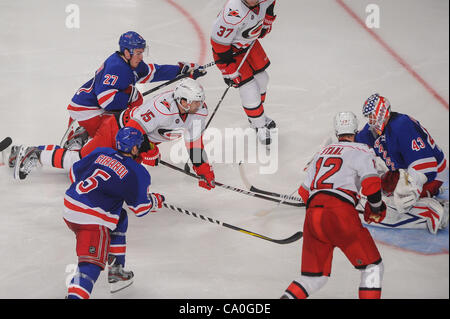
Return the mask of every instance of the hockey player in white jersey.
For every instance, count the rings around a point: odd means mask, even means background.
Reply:
[[[17,158],[12,159],[13,153],[10,157],[10,166],[14,168],[16,179],[25,179],[33,168],[40,165],[51,167],[70,169],[75,162],[86,156],[98,147],[108,147],[115,148],[115,136],[120,128],[126,126],[136,128],[144,134],[145,140],[141,147],[139,162],[151,166],[157,165],[160,156],[158,147],[159,143],[175,140],[184,136],[189,155],[195,172],[202,178],[199,182],[199,186],[208,189],[214,188],[214,172],[207,159],[202,140],[202,135],[208,111],[205,102],[204,88],[193,79],[187,78],[181,81],[174,90],[168,91],[152,97],[144,102],[141,106],[126,110],[117,115],[112,115],[102,122],[95,135],[81,150],[71,150],[63,148],[54,147],[54,145],[42,145],[38,147],[31,147],[21,146]]]
[[[361,272],[358,290],[358,296],[362,299],[381,299],[382,282],[384,267],[380,253],[370,233],[361,223],[356,208],[359,192],[363,193],[369,199],[364,207],[364,220],[377,223],[382,222],[386,211],[386,206],[382,199],[381,190],[381,180],[377,173],[375,166],[374,156],[367,145],[355,142],[355,136],[358,126],[356,116],[351,112],[340,112],[335,117],[335,130],[338,141],[322,148],[315,156],[307,171],[307,175],[298,192],[306,204],[306,214],[303,229],[303,241],[301,265],[301,277],[290,284],[281,298],[286,299],[305,299],[323,287],[331,275],[333,252],[337,246],[342,251],[353,266]]]
[[[251,126],[257,130],[257,136],[261,143],[267,145],[271,143],[270,129],[276,128],[276,123],[265,114],[264,105],[269,77],[266,68],[271,64],[258,39],[265,37],[271,30],[276,17],[274,13],[275,0],[229,0],[217,17],[212,30],[211,39],[213,54],[217,66],[221,72],[226,84],[238,88],[243,108],[247,116]]]

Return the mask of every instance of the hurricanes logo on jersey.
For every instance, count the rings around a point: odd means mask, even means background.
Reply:
[[[183,129],[164,129],[160,128],[162,129],[158,129],[158,133],[164,138],[168,140],[174,140],[182,137],[183,135]]]
[[[229,9],[228,17],[229,16],[241,18],[240,14],[239,14],[238,10],[235,10]]]
[[[257,25],[250,28],[242,32],[242,36],[247,39],[249,39],[257,37],[260,35],[262,27],[262,21],[260,21]]]

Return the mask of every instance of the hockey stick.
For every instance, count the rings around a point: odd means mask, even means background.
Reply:
[[[215,115],[219,107],[223,101],[227,93],[232,86],[231,84],[228,84],[227,87],[223,93],[216,106],[213,112],[209,118],[207,123],[203,131],[205,131],[208,127],[210,123]],[[255,43],[254,41],[248,48],[246,53],[244,57],[238,67],[236,71],[237,72],[238,72],[244,63],[253,46]],[[185,163],[184,169],[186,172],[190,172],[190,168],[188,163]],[[235,56],[240,54],[245,51],[244,50],[238,51],[233,55]]]
[[[9,137],[7,137],[3,139],[0,143],[0,152],[1,152],[11,145],[12,143],[12,139]]]
[[[143,96],[145,96],[160,89],[169,85],[182,79],[190,76],[190,74],[183,74],[176,77],[157,86],[142,93]],[[216,62],[211,62],[202,66],[203,68],[207,68],[212,66],[216,64]]]
[[[228,84],[228,85],[219,101],[209,119],[206,125],[204,130],[206,130],[208,127],[211,121],[218,109],[224,99],[225,96],[232,85],[230,84]],[[236,72],[240,72],[239,71],[246,60],[251,50],[255,43],[255,41],[248,47],[247,51],[244,56],[237,69],[236,68]],[[239,51],[234,54],[236,56],[243,52],[240,52]]]
[[[305,204],[301,202],[297,202],[295,203],[283,201],[282,200],[270,197],[250,191],[245,190],[231,186],[223,184],[219,182],[215,181],[215,185],[233,191],[246,195],[266,200],[284,204],[285,205],[293,206],[297,207],[301,207],[305,206]],[[200,177],[190,172],[186,172],[183,168],[180,168],[176,166],[166,162],[162,160],[161,159],[159,163],[170,168],[178,171],[197,179],[200,179]]]
[[[175,82],[184,78],[188,77],[191,74],[184,74],[178,76],[173,79],[163,83],[162,84],[144,92],[142,95],[145,96],[159,89],[169,85]],[[220,60],[218,61],[213,61],[206,64],[202,66],[205,69],[217,64],[217,62],[220,62]],[[240,50],[234,53],[233,56],[239,55],[247,49],[243,50]]]
[[[284,200],[290,200],[294,201],[303,202],[301,198],[296,196],[281,194],[274,192],[266,191],[255,187],[255,186],[251,185],[246,176],[244,170],[242,163],[241,161],[239,164],[239,172],[242,180],[247,188],[251,191],[262,194],[275,197],[280,198]]]
[[[166,203],[162,203],[168,209],[189,215],[209,222],[215,224],[234,230],[238,231],[245,234],[279,244],[288,244],[296,241],[304,236],[302,231],[297,232],[291,236],[287,238],[283,239],[276,239],[252,232],[236,226],[222,222],[218,220],[215,220],[211,218],[180,208],[174,206]]]

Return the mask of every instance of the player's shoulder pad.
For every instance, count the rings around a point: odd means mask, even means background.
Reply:
[[[120,89],[124,89],[131,84],[134,76],[133,72],[128,64],[116,53],[111,56],[105,61],[104,66],[103,74],[105,75],[107,74],[117,76],[117,78],[114,82],[114,78],[112,78],[108,81],[109,85],[116,87]]]
[[[173,98],[173,91],[166,91],[152,98],[151,102],[150,102],[152,107],[153,106],[160,114],[165,115],[178,115],[178,110],[175,106]]]
[[[222,18],[224,22],[231,25],[235,25],[240,23],[247,15],[250,10],[249,9],[249,8],[244,5],[241,0],[230,0],[225,4],[224,8],[221,13]]]
[[[203,116],[201,117],[206,117],[208,114],[208,109],[206,105],[206,103],[204,103],[202,107],[201,106],[195,114],[196,115]]]
[[[407,132],[412,133],[416,132],[419,130],[421,131],[420,125],[418,121],[408,115],[399,113],[395,113],[391,118],[388,123],[388,125],[394,133],[398,134],[399,135],[406,134]]]

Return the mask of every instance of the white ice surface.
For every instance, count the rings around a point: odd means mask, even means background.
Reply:
[[[440,103],[333,0],[278,1],[276,9],[277,18],[272,33],[261,41],[271,60],[269,89],[265,106],[267,114],[277,122],[279,129],[279,170],[273,175],[260,175],[256,164],[246,166],[248,175],[254,185],[288,195],[296,189],[303,177],[302,167],[331,131],[332,116],[338,111],[351,110],[361,119],[362,102],[372,93],[378,92],[388,97],[394,110],[414,116],[427,128],[448,156],[449,130],[448,105],[449,91],[448,0],[345,0],[364,21],[366,4],[377,3],[381,10],[381,28],[374,30],[447,101],[447,108]],[[66,29],[66,1],[0,1],[0,138],[11,136],[16,144],[36,145],[58,143],[66,128],[68,116],[66,107],[75,91],[116,48],[118,36],[127,30],[137,30],[150,43],[150,55],[146,60],[161,64],[198,60],[201,50],[198,37],[189,21],[167,1],[76,0],[80,10],[80,29]],[[92,298],[278,298],[300,271],[301,241],[288,245],[278,245],[168,210],[139,219],[129,214],[127,266],[135,272],[135,284],[111,297],[104,272],[95,286]],[[64,192],[68,185],[67,173],[56,169],[37,170],[25,181],[13,181],[11,169],[0,166],[1,221],[0,226],[0,298],[63,298],[66,292],[66,266],[76,263],[74,237],[61,218]],[[151,168],[153,191],[164,193],[171,204],[259,233],[278,238],[286,237],[301,229],[305,210],[290,208],[218,188],[209,192],[198,187],[194,179],[164,167]],[[449,298],[449,254],[424,255],[403,251],[378,243],[385,267],[383,298]],[[333,261],[332,275],[326,286],[311,298],[356,298],[360,275],[337,249]],[[237,90],[230,90],[210,126],[223,130],[227,127],[246,128],[248,124],[241,107]],[[211,26],[224,0],[178,0],[197,20],[208,43]],[[210,67],[208,75],[200,79],[205,88],[209,107],[214,108],[225,87],[218,70]],[[216,163],[214,167],[217,181],[243,188],[236,163]],[[167,160],[171,144],[161,146],[163,158]],[[263,217],[258,216],[259,211],[272,209],[271,213]],[[202,63],[213,60],[208,46],[206,58]]]

